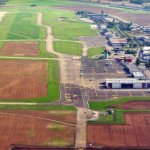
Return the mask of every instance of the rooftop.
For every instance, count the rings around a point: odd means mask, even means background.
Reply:
[[[150,81],[150,80],[140,80],[133,78],[123,78],[117,79],[119,78],[115,78],[113,79],[106,79],[104,80],[108,83],[138,83],[136,82],[141,83],[149,83]]]
[[[150,51],[150,47],[143,47],[142,50],[145,51]]]
[[[112,44],[126,44],[127,42],[127,40],[126,39],[116,38],[111,38],[110,41]]]
[[[133,72],[133,76],[136,77],[144,77],[143,73],[139,72]]]
[[[134,64],[125,63],[125,65],[128,69],[130,72],[131,73],[136,72],[140,72],[136,65]]]

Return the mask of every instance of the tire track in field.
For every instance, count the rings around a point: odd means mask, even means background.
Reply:
[[[49,121],[54,122],[62,124],[69,126],[77,127],[75,126],[77,125],[73,124],[66,122],[56,120],[52,119],[50,119],[42,117],[38,117],[30,115],[24,115],[16,114],[8,113],[0,112],[1,115],[4,115],[15,116],[27,118],[35,119]]]

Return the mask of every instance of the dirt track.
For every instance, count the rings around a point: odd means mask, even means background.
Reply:
[[[150,24],[150,18],[149,16],[150,14],[146,13],[148,14],[133,14],[114,9],[101,7],[88,6],[80,5],[82,6],[76,5],[72,6],[61,6],[56,8],[60,8],[69,10],[80,11],[78,10],[90,11],[100,13],[102,12],[102,9],[105,13],[109,14],[119,17],[127,21],[133,22],[139,24],[149,26]]]

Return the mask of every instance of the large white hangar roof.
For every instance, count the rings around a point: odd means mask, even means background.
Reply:
[[[120,78],[115,78],[113,79],[105,79],[106,83],[149,83],[150,81],[150,80],[140,80],[133,78],[125,78],[127,79],[123,78],[118,79]]]

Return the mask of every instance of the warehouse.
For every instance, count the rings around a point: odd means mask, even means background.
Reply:
[[[109,43],[114,49],[115,50],[121,50],[123,46],[126,46],[128,42],[127,41],[126,39],[119,39],[115,38],[111,38],[109,39]]]
[[[146,61],[144,62],[148,62],[150,59],[150,47],[143,47],[140,51],[140,56],[141,60]]]
[[[105,79],[105,84],[107,88],[112,89],[143,89],[150,88],[150,80],[139,80],[134,78],[130,78],[124,79],[126,78],[120,79],[116,78],[118,79]]]

